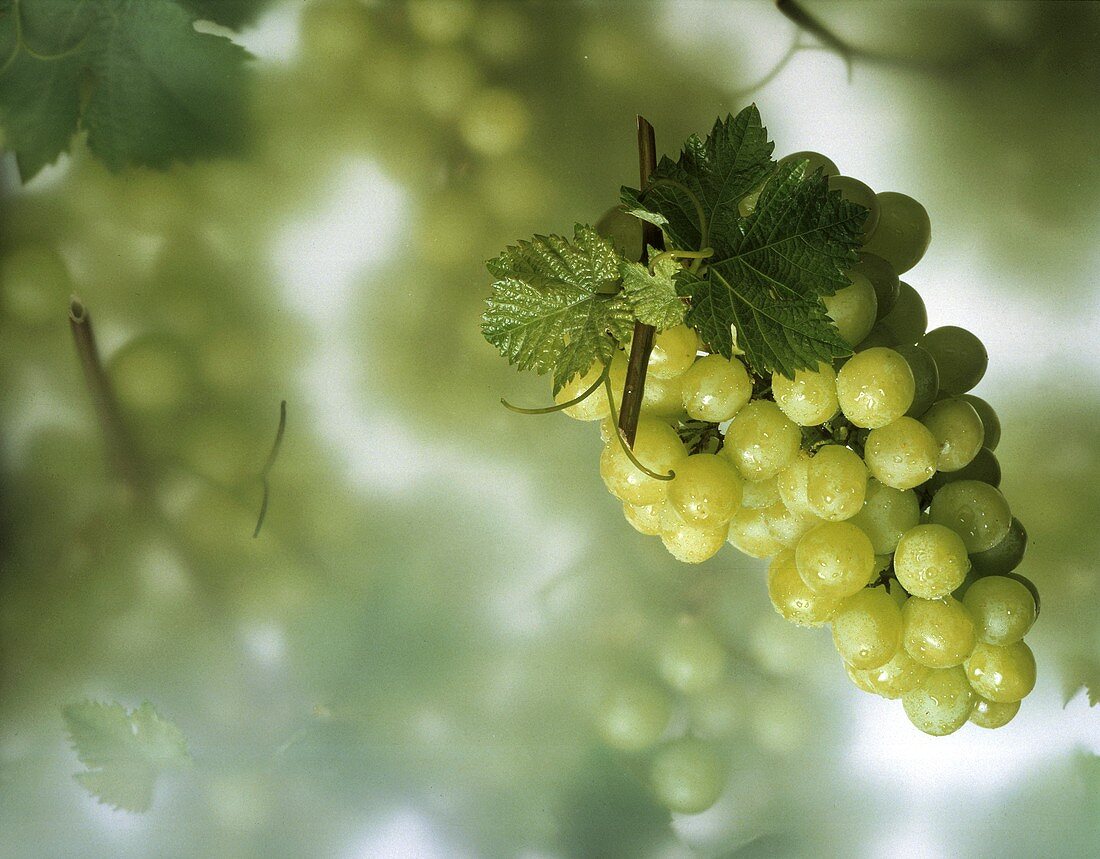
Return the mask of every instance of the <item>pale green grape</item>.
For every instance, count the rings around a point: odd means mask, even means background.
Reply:
[[[659,801],[673,812],[692,814],[704,811],[715,803],[726,785],[727,771],[725,761],[715,748],[697,739],[689,737],[669,743],[656,753],[650,765],[650,782]]]
[[[463,140],[470,149],[480,155],[491,157],[501,156],[518,148],[525,140],[529,134],[531,122],[529,111],[522,97],[512,91],[504,89],[483,89],[470,101],[459,120],[458,129]]]
[[[670,481],[655,479],[640,471],[626,455],[617,440],[612,439],[604,447],[600,460],[600,473],[609,491],[620,500],[631,504],[644,505],[658,503],[665,499]],[[673,472],[676,466],[688,456],[687,451],[676,432],[670,425],[654,418],[640,417],[633,452],[640,462],[655,473],[662,474]]]
[[[940,448],[937,469],[941,471],[957,471],[972,461],[981,449],[984,433],[980,418],[969,403],[957,398],[948,398],[935,403],[924,414],[920,420],[935,436]]]
[[[901,537],[894,555],[894,568],[897,579],[907,592],[922,599],[933,599],[949,595],[962,584],[970,567],[970,563],[964,543],[954,531],[941,525],[924,524],[912,527]]]
[[[794,459],[776,477],[780,497],[785,505],[793,511],[805,514],[814,515],[808,497],[808,484],[809,466],[811,459],[809,452],[801,449]]]
[[[728,535],[727,523],[699,525],[686,522],[666,503],[663,512],[660,536],[663,544],[668,552],[680,562],[694,564],[703,562],[714,556],[723,547]]]
[[[881,483],[898,490],[912,489],[935,476],[939,453],[939,445],[932,432],[916,419],[902,416],[885,426],[873,430],[868,434],[865,444],[864,458],[871,474]]]
[[[598,234],[611,241],[616,251],[627,260],[634,261],[640,260],[643,252],[643,227],[641,221],[628,213],[619,205],[606,211],[596,224],[595,229]]]
[[[844,199],[868,209],[868,215],[863,225],[862,233],[865,237],[873,234],[879,219],[879,204],[874,191],[864,183],[852,177],[841,175],[829,176],[828,185],[830,191],[839,191]]]
[[[427,42],[435,44],[451,44],[463,37],[473,24],[475,16],[475,5],[469,0],[408,0],[405,9],[410,27],[417,36]]]
[[[1028,541],[1026,529],[1018,519],[1013,517],[1007,534],[994,546],[986,550],[971,554],[971,561],[974,572],[982,576],[1008,574],[1018,567],[1024,556]]]
[[[682,618],[674,627],[666,632],[658,641],[655,655],[657,668],[661,677],[670,687],[686,694],[697,693],[713,686],[722,678],[727,666],[727,656],[726,649],[711,630],[693,618]]]
[[[804,534],[822,521],[819,517],[790,510],[781,500],[763,510],[766,525],[774,537],[784,546],[794,546]]]
[[[775,476],[791,461],[800,449],[801,434],[796,424],[786,417],[774,402],[767,400],[756,400],[740,409],[728,428],[722,453],[732,461],[746,480],[760,480]]]
[[[769,565],[767,583],[768,595],[776,611],[785,619],[799,626],[818,627],[829,621],[838,610],[840,598],[816,592],[807,585],[798,573],[794,550],[786,549],[775,556]]]
[[[743,683],[739,680],[721,682],[689,698],[688,703],[691,728],[693,734],[704,739],[727,739],[736,733],[745,722],[747,708],[746,693]]]
[[[740,506],[742,493],[742,481],[736,470],[728,460],[712,454],[701,453],[691,455],[677,465],[675,479],[670,482],[668,489],[668,501],[686,522],[697,525],[726,524]]]
[[[812,151],[799,151],[781,158],[778,163],[781,167],[793,162],[802,161],[808,162],[805,168],[805,175],[810,176],[820,168],[824,176],[829,177],[839,175],[839,170],[833,161],[823,154]]]
[[[839,290],[834,294],[823,296],[823,301],[828,315],[833,321],[842,339],[853,347],[863,341],[874,326],[877,314],[877,300],[874,288],[866,276],[854,269],[847,274],[851,284]]]
[[[892,658],[881,666],[866,670],[848,669],[859,677],[857,684],[859,687],[888,699],[898,699],[919,686],[928,676],[932,669],[917,662],[910,657],[903,647],[899,646]]]
[[[940,380],[939,371],[934,358],[919,345],[901,345],[893,348],[905,359],[914,375],[915,389],[913,402],[906,414],[909,417],[919,418],[938,398],[940,389]]]
[[[575,405],[561,410],[568,416],[579,421],[591,421],[600,420],[609,416],[610,410],[605,387],[603,385],[585,399]],[[560,404],[574,399],[594,384],[600,376],[604,368],[603,364],[597,359],[584,374],[575,375],[566,382],[554,397],[555,403]],[[627,366],[627,357],[620,351],[616,351],[613,357],[609,375],[617,402],[621,399],[621,393],[624,385]]]
[[[647,505],[634,505],[624,502],[623,509],[625,518],[631,526],[641,533],[648,536],[656,536],[661,534],[662,528],[662,503]]]
[[[909,196],[896,192],[881,192],[876,195],[879,206],[879,217],[877,225],[864,244],[865,251],[879,256],[889,262],[899,275],[913,268],[924,255],[930,242],[930,222],[927,212],[921,204]]]
[[[864,505],[858,513],[848,521],[860,528],[868,537],[877,556],[886,556],[894,552],[902,535],[919,524],[920,508],[915,492],[898,490],[885,485],[872,478],[867,483]]]
[[[902,606],[903,626],[902,638],[905,649],[916,662],[934,668],[945,668],[961,665],[973,651],[977,643],[974,622],[962,603],[950,596],[937,599],[927,599],[911,596]]]
[[[899,282],[898,296],[893,308],[878,321],[868,336],[859,346],[860,350],[877,346],[913,345],[924,335],[927,325],[927,312],[923,300],[914,288],[904,282]]]
[[[625,752],[637,752],[650,748],[658,742],[669,723],[672,713],[672,702],[668,693],[657,685],[641,681],[624,681],[619,683],[606,694],[596,714],[596,725],[598,733],[605,743],[611,747]]]
[[[162,416],[193,404],[196,393],[196,374],[189,355],[179,344],[160,335],[145,335],[132,340],[120,349],[109,361],[109,371],[119,402],[125,412]]]
[[[764,509],[753,509],[743,508],[736,513],[731,520],[727,534],[727,541],[741,552],[755,558],[765,558],[773,556],[785,547],[772,533],[768,526]]]
[[[807,474],[807,499],[812,513],[825,520],[836,521],[848,519],[857,514],[864,504],[867,484],[867,469],[857,453],[842,445],[830,444],[822,446],[809,462]]]
[[[903,706],[907,716],[913,725],[923,732],[935,736],[942,736],[950,734],[962,727],[970,716],[976,697],[961,666],[931,671],[920,685],[902,696]]]
[[[698,359],[681,377],[681,391],[683,407],[692,419],[714,422],[723,422],[732,418],[749,402],[752,394],[752,382],[744,365],[736,359],[728,360],[721,355],[713,354]]]
[[[864,587],[842,601],[838,610],[831,622],[834,645],[844,661],[854,668],[864,670],[879,667],[892,659],[900,646],[902,615],[896,603],[883,587]]]
[[[63,324],[68,300],[73,287],[66,265],[54,249],[44,244],[28,243],[0,255],[0,311],[20,324],[36,326],[52,320]]]
[[[884,426],[903,416],[912,404],[915,392],[915,380],[908,364],[902,356],[888,348],[876,347],[857,353],[841,368],[837,378],[838,400],[843,413],[855,425],[872,429]]]
[[[833,417],[839,408],[836,392],[836,375],[831,365],[821,362],[816,371],[806,370],[796,370],[793,380],[777,372],[772,374],[772,392],[777,406],[795,423],[802,426],[816,426]]]
[[[868,677],[870,673],[879,669],[871,669],[868,671],[857,669],[845,662],[842,663],[849,678],[854,685],[861,690],[870,694],[877,694]]]
[[[795,549],[796,567],[804,582],[815,592],[841,599],[857,592],[869,582],[874,565],[874,551],[869,539],[859,528],[847,522],[825,522],[806,533],[799,541]]]
[[[928,331],[920,340],[918,344],[929,352],[935,360],[939,370],[942,390],[949,394],[957,396],[969,391],[979,383],[988,366],[988,353],[981,341],[971,331],[955,326],[945,326]]]
[[[997,545],[1009,532],[1012,520],[1008,503],[997,488],[979,481],[959,481],[943,486],[933,497],[930,507],[930,520],[934,523],[949,527],[958,533],[970,553],[983,552]]]
[[[963,480],[974,480],[986,483],[995,487],[999,487],[1002,475],[998,459],[988,448],[982,447],[972,461],[957,471],[939,471],[928,481],[928,488],[933,494],[946,484]]]
[[[743,481],[743,492],[741,506],[745,508],[758,509],[769,507],[781,500],[778,484],[778,475],[758,481]]]
[[[1031,592],[1020,582],[1004,576],[994,575],[978,579],[967,589],[962,601],[974,619],[978,641],[997,646],[1006,646],[1022,640],[1036,619],[1036,606]]]
[[[696,332],[687,325],[680,324],[659,332],[655,335],[654,342],[648,365],[647,376],[659,379],[673,379],[681,376],[694,364],[700,343]]]
[[[643,398],[641,406],[641,413],[653,416],[674,423],[684,416],[684,411],[682,401],[681,378],[668,379],[652,378],[647,377],[643,390]],[[621,402],[621,393],[617,391],[616,403]]]
[[[893,309],[898,299],[900,288],[900,282],[897,274],[888,262],[873,254],[860,253],[858,262],[852,270],[861,273],[870,281],[876,293],[877,313],[877,318],[881,319]]]
[[[966,662],[966,672],[970,683],[976,693],[987,700],[997,703],[1010,703],[1022,700],[1033,690],[1036,680],[1036,665],[1033,653],[1023,640],[1006,646],[996,646],[979,642]]]
[[[453,49],[441,49],[426,52],[416,59],[410,69],[411,83],[413,90],[428,114],[441,119],[450,119],[458,115],[480,83],[480,75],[476,66],[466,53]]]
[[[996,412],[988,402],[977,396],[967,393],[959,397],[970,404],[978,414],[984,428],[983,446],[994,452],[1000,440],[1001,430],[1000,420]]]
[[[1004,726],[1010,722],[1018,712],[1021,705],[1020,701],[1005,703],[997,703],[976,695],[976,700],[970,716],[970,721],[981,728],[996,729]]]

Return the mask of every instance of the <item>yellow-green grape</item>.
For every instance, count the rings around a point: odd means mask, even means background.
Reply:
[[[868,209],[868,214],[862,228],[862,234],[868,237],[875,229],[879,219],[879,204],[874,191],[864,183],[859,180],[848,176],[839,175],[829,177],[828,186],[830,191],[839,191],[844,199]]]
[[[833,161],[823,154],[812,151],[799,151],[781,158],[778,163],[781,167],[793,162],[802,161],[808,162],[805,168],[805,176],[811,176],[820,168],[825,177],[839,176],[839,170]]]
[[[893,308],[880,319],[866,339],[859,346],[860,350],[877,346],[914,345],[925,332],[927,325],[927,311],[923,300],[913,287],[904,282],[899,282],[898,296]]]
[[[416,35],[425,41],[436,44],[448,44],[456,42],[470,29],[475,17],[475,5],[469,0],[408,0],[405,9],[410,27]]]
[[[903,490],[915,488],[933,477],[936,471],[940,447],[931,431],[916,419],[902,416],[885,426],[873,430],[868,434],[865,444],[864,458],[871,474],[880,482],[895,489]]]
[[[623,681],[612,688],[601,703],[596,715],[596,727],[601,738],[609,747],[628,752],[638,752],[649,748],[656,744],[666,730],[672,714],[672,702],[669,693],[655,684],[640,681]]]
[[[991,451],[995,451],[1001,435],[1001,425],[997,413],[987,401],[972,394],[966,393],[959,398],[970,404],[978,414],[983,426],[984,433],[983,440],[983,446]]]
[[[193,403],[195,392],[195,373],[189,357],[182,348],[171,340],[158,335],[146,335],[130,341],[111,358],[109,372],[120,404],[125,411],[146,415],[163,416]]]
[[[772,390],[775,401],[784,414],[797,424],[803,426],[816,426],[833,417],[839,408],[836,392],[836,375],[831,365],[821,362],[816,371],[806,370],[796,370],[793,381],[777,371],[772,377]]]
[[[874,564],[874,552],[869,539],[859,528],[847,522],[825,522],[806,533],[799,541],[795,549],[796,567],[804,582],[815,592],[841,599],[857,592],[869,582]]]
[[[623,509],[625,518],[631,526],[641,533],[648,536],[656,536],[662,533],[662,510],[663,504],[659,503],[648,505],[634,505],[624,502]]]
[[[761,480],[777,475],[795,456],[800,449],[801,434],[796,424],[786,417],[774,402],[767,400],[756,400],[743,407],[734,418],[727,431],[722,452],[732,460],[746,480]]]
[[[971,686],[979,696],[996,703],[1008,703],[1020,701],[1033,690],[1036,680],[1036,663],[1030,647],[1022,640],[1013,644],[1001,647],[979,642],[967,660],[966,671]]]
[[[823,301],[828,315],[833,321],[842,339],[853,347],[863,341],[874,327],[877,315],[877,299],[874,288],[868,278],[860,272],[852,270],[847,275],[852,284],[839,290],[835,294],[823,296]]]
[[[996,729],[1004,726],[1010,722],[1018,712],[1021,705],[1020,701],[1002,703],[992,702],[977,695],[970,717],[970,721],[981,728]]]
[[[831,444],[821,447],[809,462],[807,480],[807,499],[814,515],[830,521],[837,521],[849,519],[860,511],[864,503],[867,484],[867,469],[857,453],[842,445]]]
[[[989,550],[1005,538],[1011,528],[1012,518],[1008,503],[998,489],[982,481],[957,481],[943,486],[933,497],[929,512],[931,522],[951,528],[961,537],[969,553],[973,554]]]
[[[668,484],[668,501],[687,523],[699,525],[726,524],[740,506],[742,493],[742,481],[736,470],[727,459],[711,454],[702,453],[691,455],[677,466],[675,479]]]
[[[673,379],[683,375],[694,364],[699,347],[699,339],[695,330],[685,325],[680,324],[659,332],[655,335],[654,342],[648,365],[647,376],[659,379]]]
[[[731,520],[727,534],[727,541],[741,552],[755,558],[768,558],[779,552],[785,547],[772,533],[768,526],[764,509],[754,509],[744,508],[735,513]]]
[[[928,351],[918,345],[900,345],[892,348],[904,357],[913,373],[915,382],[915,392],[913,402],[905,414],[909,417],[920,418],[936,400],[939,396],[940,388],[940,376],[935,360]]]
[[[776,477],[780,497],[786,506],[793,511],[814,516],[809,500],[807,486],[811,458],[810,454],[804,450],[800,450],[794,459]]]
[[[669,481],[654,479],[638,469],[622,449],[617,440],[612,439],[604,447],[600,460],[600,473],[609,491],[619,500],[636,505],[654,504],[663,501],[667,494]],[[643,417],[639,419],[633,452],[638,461],[655,473],[663,475],[674,471],[675,467],[687,457],[688,453],[675,430],[666,423],[654,418]]]
[[[746,719],[747,702],[745,689],[741,682],[724,681],[688,698],[689,717],[692,734],[705,739],[727,739],[736,733],[743,725]]]
[[[468,147],[478,154],[490,157],[501,156],[518,148],[525,140],[530,130],[531,121],[528,109],[522,98],[512,91],[503,89],[484,89],[471,100],[459,120],[459,133]]]
[[[988,353],[981,341],[971,331],[955,326],[944,326],[927,332],[920,340],[918,344],[931,354],[938,366],[942,391],[952,395],[961,395],[975,387],[984,375],[988,365]]]
[[[66,304],[72,290],[72,283],[64,262],[55,250],[47,245],[31,243],[6,252],[0,259],[0,312],[25,325],[40,325],[52,319],[63,321]]]
[[[685,372],[680,381],[683,406],[689,416],[694,419],[719,423],[731,419],[749,402],[752,394],[752,382],[744,365],[736,359],[728,360],[721,355],[713,354],[700,358]]]
[[[790,510],[781,500],[764,509],[764,518],[770,532],[785,546],[793,546],[809,530],[822,522],[819,517]]]
[[[661,677],[670,687],[686,694],[693,694],[711,687],[723,677],[727,663],[726,650],[713,632],[695,619],[683,618],[661,637],[656,648],[656,665]]]
[[[877,694],[876,690],[871,685],[867,675],[871,672],[857,669],[845,662],[842,663],[849,678],[854,685],[861,690],[870,694]]]
[[[900,282],[897,274],[889,264],[881,258],[872,254],[860,253],[858,263],[851,269],[864,275],[871,283],[876,293],[877,313],[878,319],[882,319],[895,307],[900,291]]]
[[[675,422],[684,415],[680,378],[666,380],[654,377],[646,379],[643,391],[643,398],[641,406],[641,413],[651,415],[670,422]],[[616,400],[621,402],[621,394]]]
[[[974,619],[978,639],[987,644],[1002,646],[1013,644],[1023,639],[1036,619],[1036,608],[1034,598],[1029,590],[1021,583],[1005,576],[993,575],[978,579],[967,590],[962,601]]]
[[[839,598],[817,592],[809,588],[798,573],[794,549],[786,549],[775,556],[769,565],[767,583],[768,595],[776,611],[785,619],[799,626],[818,627],[829,621],[835,614],[840,604]]]
[[[1009,531],[1005,537],[990,549],[970,555],[974,572],[980,576],[1005,575],[1016,569],[1024,557],[1028,541],[1026,529],[1018,519],[1013,516]]]
[[[877,556],[887,556],[895,550],[902,535],[919,523],[920,509],[918,498],[914,492],[896,490],[873,479],[867,481],[865,501],[861,510],[848,521],[860,528],[868,537]]]
[[[961,665],[973,651],[977,642],[974,623],[962,603],[952,597],[927,600],[912,595],[902,606],[903,626],[903,645],[911,657],[921,664],[934,668],[945,668]]]
[[[688,737],[668,743],[655,754],[650,766],[650,783],[659,801],[673,812],[692,814],[704,811],[716,802],[726,784],[727,772],[725,761],[715,748],[695,738]]]
[[[976,480],[987,483],[995,487],[999,487],[1002,476],[1001,466],[995,454],[983,446],[969,464],[956,471],[938,471],[928,483],[926,488],[933,494],[948,483],[963,480]]]
[[[591,421],[600,420],[609,416],[610,410],[605,388],[601,386],[585,399],[575,405],[561,410],[568,416],[579,421]],[[584,374],[575,375],[566,382],[554,397],[554,401],[559,405],[575,398],[593,385],[601,375],[604,365],[597,359]],[[621,397],[621,392],[625,382],[627,359],[624,353],[616,351],[613,357],[609,376],[617,398]]]
[[[891,660],[900,646],[902,623],[901,611],[886,590],[880,587],[865,587],[842,601],[836,614],[831,621],[834,645],[845,662],[857,669],[870,669],[878,667]]]
[[[969,719],[976,697],[967,680],[966,674],[961,666],[931,671],[921,684],[902,696],[903,709],[913,725],[923,732],[935,736],[945,736],[961,728]]]
[[[939,447],[937,470],[947,472],[959,470],[971,462],[981,449],[984,436],[984,431],[978,414],[970,404],[960,399],[948,398],[935,403],[924,413],[920,420],[933,434]]]
[[[932,669],[913,660],[904,648],[899,646],[891,659],[882,665],[875,668],[863,670],[849,668],[850,672],[854,672],[859,678],[858,682],[853,678],[859,687],[888,699],[897,699],[918,687],[927,677]]]
[[[598,234],[610,240],[616,251],[627,260],[634,261],[640,260],[643,252],[643,230],[641,221],[628,213],[620,206],[616,206],[604,213],[594,227]]]
[[[911,528],[904,533],[897,546],[894,556],[894,568],[897,579],[910,595],[925,599],[934,599],[949,595],[962,584],[971,566],[966,548],[961,538],[951,529],[935,524],[922,524]]]
[[[769,507],[781,500],[778,484],[778,475],[758,481],[744,481],[742,485],[743,490],[741,506],[745,508],[758,509]]]
[[[665,547],[673,557],[684,563],[702,563],[715,555],[722,548],[728,535],[728,526],[726,521],[702,524],[686,521],[672,504],[666,500],[661,509],[661,527],[660,536]]]
[[[909,196],[896,192],[881,192],[876,195],[879,205],[879,219],[876,227],[864,244],[863,250],[881,257],[889,262],[899,275],[905,273],[916,265],[924,255],[930,242],[930,222],[927,212],[921,204]]]
[[[466,53],[452,49],[442,49],[427,52],[417,59],[410,69],[411,83],[414,91],[428,114],[441,119],[449,119],[459,114],[463,106],[479,85],[480,77],[477,67]]]
[[[891,349],[876,347],[857,353],[841,368],[837,378],[838,399],[842,412],[854,425],[873,429],[885,426],[903,416],[911,405],[915,392],[915,382],[911,369],[903,357]]]

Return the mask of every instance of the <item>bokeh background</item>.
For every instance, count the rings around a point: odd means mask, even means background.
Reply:
[[[23,187],[5,156],[0,293],[0,856],[670,857],[831,856],[1094,856],[1100,835],[1100,716],[1079,686],[1099,679],[1100,342],[1100,4],[1005,2],[807,2],[804,6],[855,49],[847,61],[765,2],[376,3],[276,0],[233,38],[253,52],[253,148],[244,158],[110,174],[81,147]],[[1042,617],[1029,637],[1040,664],[1039,686],[1007,729],[929,738],[911,728],[899,706],[853,689],[824,631],[796,630],[773,613],[764,588],[764,565],[727,548],[701,567],[684,566],[628,526],[598,477],[599,434],[560,415],[525,418],[500,408],[500,395],[535,406],[549,401],[548,381],[508,369],[477,330],[488,281],[483,262],[512,240],[597,219],[636,178],[635,113],[652,120],[663,152],[755,100],[780,154],[813,148],[877,190],[902,190],[925,203],[934,224],[931,250],[907,279],[926,297],[931,325],[962,324],[987,343],[991,367],[977,391],[1001,412],[1003,490],[1032,537],[1022,570],[1043,592]],[[719,804],[700,816],[671,815],[652,800],[639,762],[602,746],[591,713],[609,679],[644,666],[652,637],[685,611],[706,619],[729,647],[729,678],[700,708],[730,777]],[[138,815],[99,805],[71,778],[81,767],[67,741],[61,707],[85,699],[153,704],[187,736],[195,766],[159,779],[152,810]],[[65,317],[71,292],[87,304],[152,490],[142,497],[112,473]],[[262,469],[284,398],[289,417],[263,533],[253,541]]]

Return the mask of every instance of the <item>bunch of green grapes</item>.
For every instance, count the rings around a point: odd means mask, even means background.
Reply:
[[[574,419],[602,422],[601,476],[636,531],[658,537],[675,559],[696,564],[713,557],[727,542],[753,558],[771,558],[766,585],[775,610],[792,623],[808,626],[831,624],[835,645],[854,684],[891,700],[899,697],[912,724],[931,735],[950,734],[969,720],[987,729],[1007,725],[1036,681],[1035,659],[1023,638],[1037,617],[1039,598],[1031,582],[1015,573],[1028,538],[999,489],[1001,471],[994,453],[1001,431],[997,414],[986,401],[969,393],[986,372],[987,352],[977,336],[952,325],[928,331],[925,307],[917,291],[897,278],[918,263],[929,243],[930,224],[923,206],[905,194],[875,193],[857,180],[839,176],[831,162],[816,153],[795,155],[826,171],[833,189],[870,210],[860,261],[847,273],[851,284],[824,301],[841,336],[853,346],[853,355],[787,376],[757,377],[740,360],[708,352],[694,330],[682,324],[657,333],[649,362],[635,444],[629,451],[616,428],[616,407],[625,383],[627,356],[617,352],[607,368],[610,385],[563,410]],[[640,248],[622,217],[610,212],[600,226],[627,252]],[[575,399],[606,370],[599,362],[558,392],[559,405]]]

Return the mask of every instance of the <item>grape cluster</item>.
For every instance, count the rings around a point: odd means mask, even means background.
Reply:
[[[740,360],[709,353],[693,329],[681,324],[658,333],[649,363],[635,444],[629,451],[616,430],[616,409],[625,384],[627,358],[620,351],[606,368],[609,385],[563,410],[574,419],[602,422],[601,476],[636,531],[658,537],[679,561],[698,564],[714,556],[726,542],[753,558],[771,558],[766,587],[776,611],[795,625],[831,625],[835,646],[853,683],[865,691],[901,701],[912,724],[932,736],[953,733],[969,720],[986,729],[1000,727],[1012,720],[1036,679],[1035,657],[1023,639],[1038,613],[1038,596],[1031,582],[1016,574],[1028,537],[998,488],[1001,474],[995,453],[1001,424],[989,403],[969,393],[986,372],[987,350],[973,333],[951,325],[928,331],[925,307],[917,291],[898,279],[921,259],[931,238],[928,215],[918,202],[898,192],[875,193],[860,181],[839,175],[831,161],[815,153],[796,153],[829,176],[830,187],[870,210],[860,261],[847,272],[851,284],[823,301],[853,355],[784,377],[758,378]],[[606,367],[598,362],[556,394],[560,405],[575,399],[599,380]],[[629,224],[613,211],[600,224],[605,233],[625,246]]]

